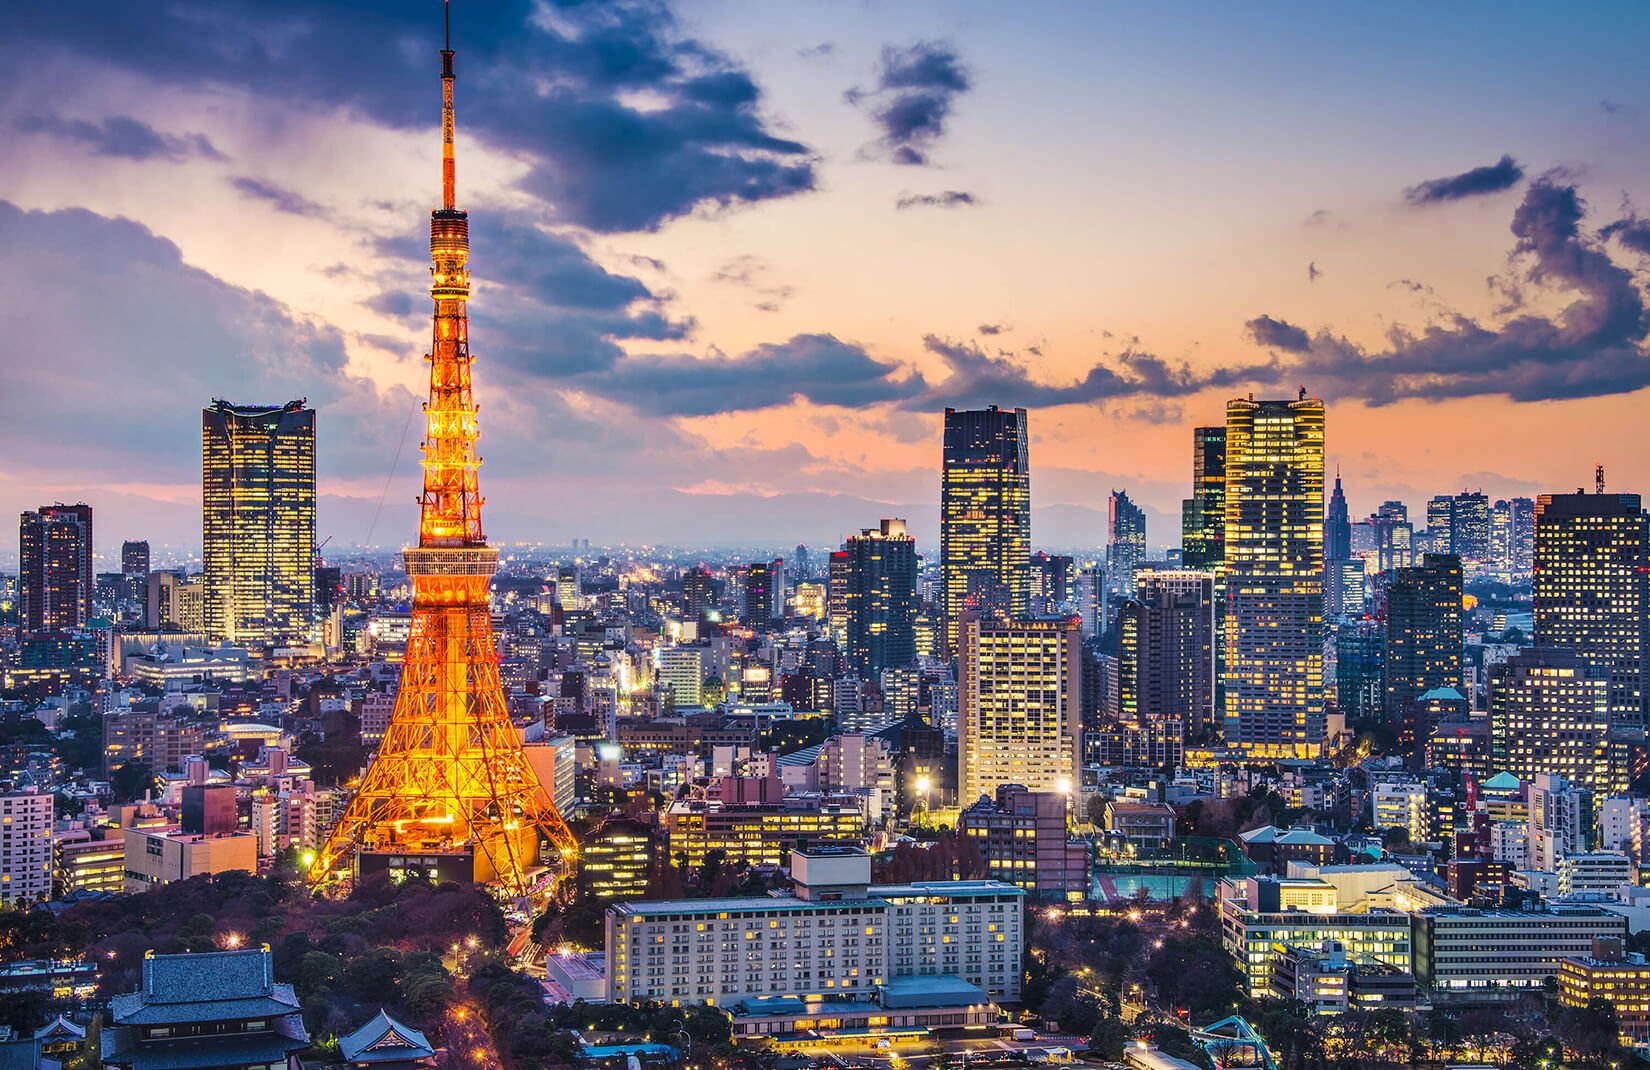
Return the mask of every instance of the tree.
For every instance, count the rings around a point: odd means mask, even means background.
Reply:
[[[1118,1017],[1104,1017],[1097,1020],[1093,1027],[1089,1043],[1089,1052],[1103,1060],[1116,1062],[1123,1060],[1125,1047],[1130,1037],[1128,1026]]]
[[[127,802],[139,800],[146,794],[155,790],[157,780],[148,764],[128,762],[123,764],[113,772],[110,779],[112,795],[116,801]]]

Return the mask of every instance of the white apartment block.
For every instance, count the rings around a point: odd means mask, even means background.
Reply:
[[[1428,908],[1413,915],[1414,972],[1419,982],[1432,989],[1435,996],[1464,995],[1501,989],[1539,989],[1547,977],[1557,977],[1560,959],[1591,956],[1594,938],[1626,938],[1626,918],[1601,907],[1557,904],[1546,910],[1478,909],[1458,906]]]
[[[1000,1002],[1019,999],[1023,945],[1022,914],[1023,889],[991,879],[888,886],[870,885],[870,857],[859,848],[823,847],[791,854],[795,896],[615,903],[607,912],[607,971],[610,1001],[725,1005],[774,995],[815,1001],[832,994],[871,998],[892,979],[927,976],[960,978]]]
[[[53,795],[28,788],[18,792],[0,795],[0,907],[24,907],[50,898],[52,889],[53,842]]]

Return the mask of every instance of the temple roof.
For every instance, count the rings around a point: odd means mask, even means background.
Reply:
[[[381,1009],[376,1016],[354,1031],[338,1040],[339,1048],[345,1059],[353,1063],[372,1063],[401,1061],[434,1057],[434,1050],[423,1033],[397,1021]]]
[[[186,1022],[274,1018],[297,1013],[300,1007],[291,985],[274,983],[272,955],[268,949],[167,955],[150,954],[144,958],[141,991],[112,997],[110,1004],[114,1022],[119,1025],[149,1025]]]

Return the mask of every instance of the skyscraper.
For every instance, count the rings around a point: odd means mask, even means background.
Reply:
[[[1338,711],[1348,724],[1382,717],[1385,705],[1384,686],[1385,628],[1381,621],[1358,619],[1344,623],[1335,630],[1335,680]]]
[[[1348,507],[1343,489],[1340,475],[1337,470],[1334,487],[1327,508],[1325,535],[1325,619],[1335,619],[1347,611],[1342,569],[1351,558],[1351,527]]]
[[[917,592],[917,557],[914,538],[907,534],[904,519],[883,519],[878,528],[865,529],[842,543],[842,565],[831,569],[832,603],[841,605],[844,635],[843,652],[851,669],[863,679],[880,679],[883,670],[903,668],[916,662],[915,620],[919,604]]]
[[[1234,399],[1227,406],[1226,522],[1225,711],[1226,741],[1260,757],[1315,757],[1321,754],[1326,732],[1322,675],[1324,410],[1322,400],[1307,397],[1303,388],[1297,400],[1261,401]]]
[[[467,327],[469,241],[467,212],[456,209],[453,103],[454,52],[443,48],[443,200],[431,216],[433,324],[418,545],[403,552],[413,587],[412,620],[396,702],[381,744],[357,791],[310,870],[313,881],[382,872],[394,879],[420,873],[432,879],[497,882],[514,895],[525,895],[542,836],[554,843],[570,866],[578,847],[527,756],[509,714],[490,614],[489,584],[498,567],[498,550],[489,546],[482,528],[477,419]]]
[[[19,628],[23,634],[71,630],[84,626],[93,616],[94,593],[92,508],[83,503],[68,506],[60,503],[21,513],[19,533]]]
[[[1372,520],[1376,545],[1377,571],[1386,572],[1399,567],[1405,567],[1412,563],[1414,538],[1412,525],[1408,518],[1407,507],[1402,501],[1390,500],[1382,503]]]
[[[150,546],[148,542],[128,540],[122,543],[121,560],[123,577],[126,589],[123,596],[129,602],[141,603],[145,596],[151,564]]]
[[[701,619],[715,604],[715,595],[708,570],[701,565],[686,570],[682,576],[682,603],[684,616],[690,620]]]
[[[1461,559],[1455,555],[1425,554],[1420,565],[1395,570],[1387,588],[1385,718],[1398,727],[1400,749],[1417,757],[1425,747],[1432,725],[1423,723],[1419,701],[1427,692],[1443,687],[1463,692],[1463,576]]]
[[[1196,736],[1212,718],[1214,699],[1214,572],[1187,570],[1143,570],[1137,573],[1137,594],[1119,611],[1119,717],[1135,725],[1153,721],[1178,721],[1186,732]]]
[[[1130,500],[1126,491],[1113,490],[1108,500],[1107,552],[1107,569],[1114,591],[1131,596],[1135,590],[1134,572],[1146,558],[1146,524],[1144,511]]]
[[[271,645],[311,641],[313,630],[315,528],[315,412],[298,399],[279,406],[240,406],[217,400],[202,413],[203,472],[203,541],[207,631],[233,642]]]
[[[1514,581],[1529,581],[1533,571],[1535,516],[1535,502],[1528,498],[1514,498],[1509,501],[1510,519],[1510,565]]]
[[[1608,741],[1609,726],[1608,687],[1603,671],[1571,651],[1535,647],[1525,650],[1490,670],[1490,713],[1493,767],[1529,782],[1541,773],[1556,774],[1598,792],[1614,791]]]
[[[941,499],[941,605],[946,621],[947,651],[956,649],[960,613],[971,606],[989,617],[1024,616],[1029,603],[1030,503],[1027,414],[1024,409],[1003,410],[995,406],[982,410],[945,410]]]
[[[1610,716],[1613,723],[1634,726],[1645,725],[1650,676],[1650,525],[1637,494],[1542,494],[1536,506],[1534,569],[1534,639],[1539,646],[1572,650],[1600,668],[1608,682]]]
[[[1188,569],[1218,569],[1224,562],[1224,511],[1226,456],[1226,428],[1222,426],[1193,428],[1193,455],[1192,496],[1184,501],[1182,507],[1182,563]]]
[[[1454,542],[1455,525],[1454,520],[1455,500],[1452,496],[1440,495],[1429,499],[1427,506],[1427,550],[1434,553],[1449,554],[1456,553]]]
[[[1490,500],[1481,492],[1463,492],[1454,498],[1452,510],[1452,553],[1461,558],[1464,571],[1474,575],[1479,574],[1493,562]]]
[[[985,621],[971,611],[959,623],[959,799],[967,805],[1005,784],[1020,784],[1031,790],[1070,794],[1079,784],[1077,758],[1081,683],[1080,636],[1074,620],[1031,620]]]
[[[784,559],[775,559],[768,562],[753,562],[743,569],[743,594],[742,617],[748,627],[764,630],[771,628],[775,620],[784,616]]]

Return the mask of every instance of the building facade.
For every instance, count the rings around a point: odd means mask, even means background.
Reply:
[[[1419,757],[1432,728],[1420,714],[1420,696],[1438,688],[1465,689],[1463,674],[1463,580],[1461,559],[1453,554],[1424,554],[1419,565],[1395,569],[1387,588],[1384,707],[1386,720],[1397,727],[1399,746],[1404,753]]]
[[[1314,758],[1322,753],[1326,732],[1323,687],[1323,547],[1324,405],[1303,392],[1297,401],[1231,400],[1227,408],[1225,532],[1226,582],[1224,649],[1226,742],[1259,757]]]
[[[1206,571],[1180,570],[1143,570],[1136,572],[1136,596],[1119,609],[1119,719],[1135,724],[1150,721],[1176,720],[1195,735],[1213,720],[1215,697],[1215,573]]]
[[[841,551],[845,558],[838,568],[833,556],[831,601],[841,608],[844,656],[850,668],[865,679],[877,679],[883,670],[903,668],[917,662],[915,623],[919,606],[917,553],[914,539],[907,534],[904,519],[883,519],[878,528],[866,529],[844,541]]]
[[[1080,718],[1080,634],[1074,619],[988,622],[969,612],[961,623],[959,655],[959,797],[966,801],[994,795],[999,785],[1018,784],[1034,791],[1069,795],[1078,784],[1078,738]]]
[[[1003,410],[995,406],[982,410],[945,410],[941,498],[941,607],[946,621],[946,652],[956,650],[961,613],[971,607],[988,616],[1010,617],[1025,614],[1029,602],[1030,520],[1029,434],[1026,409]]]
[[[1182,501],[1182,564],[1192,569],[1217,569],[1224,563],[1225,509],[1226,428],[1222,426],[1193,428],[1192,497]]]
[[[19,532],[18,626],[24,635],[56,631],[71,631],[85,626],[94,616],[94,594],[92,508],[86,504],[64,505],[60,503],[21,513]]]
[[[307,643],[313,635],[315,531],[315,411],[298,400],[279,406],[241,406],[218,400],[202,413],[205,621],[208,633],[234,642],[267,645]]]
[[[1490,714],[1492,761],[1497,772],[1505,772],[1524,781],[1533,781],[1539,773],[1554,774],[1598,792],[1616,791],[1609,742],[1608,682],[1600,668],[1574,652],[1536,647],[1517,654],[1492,669],[1490,679]]]

